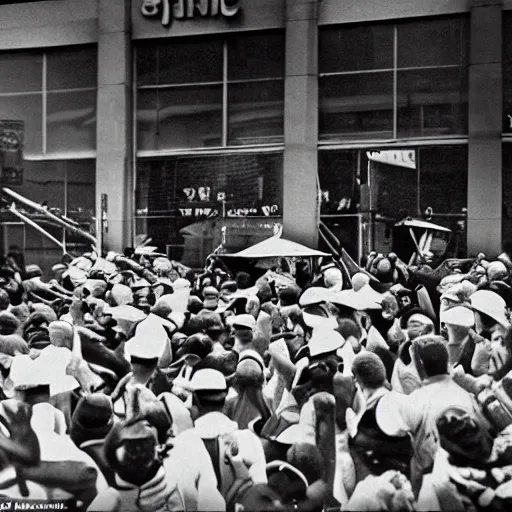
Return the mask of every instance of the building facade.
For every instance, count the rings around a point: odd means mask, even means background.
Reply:
[[[507,36],[512,30],[512,0],[397,0],[382,2],[367,0],[54,0],[0,3],[0,119],[25,122],[24,183],[12,189],[29,198],[58,208],[66,215],[94,229],[104,248],[119,250],[145,235],[171,256],[196,266],[229,231],[247,242],[282,221],[286,237],[311,245],[319,244],[318,224],[321,219],[356,258],[371,248],[389,252],[393,245],[392,224],[406,216],[426,218],[451,228],[456,236],[453,254],[499,253],[504,240],[512,239],[512,45]],[[53,255],[48,241],[27,230],[26,253]]]

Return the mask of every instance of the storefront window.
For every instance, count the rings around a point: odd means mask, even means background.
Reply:
[[[463,17],[446,17],[384,24],[331,27],[321,27],[319,35],[319,131],[321,140],[348,140],[383,139],[467,134],[467,78],[468,56],[467,18]]]
[[[512,40],[508,35],[512,29],[512,11],[504,11],[503,14],[503,76],[503,132],[507,134],[512,134]]]
[[[282,142],[284,129],[284,35],[280,33],[257,32],[215,39],[187,38],[141,44],[137,49],[137,150],[165,150],[259,144]]]
[[[502,189],[503,212],[502,219],[502,238],[504,245],[508,246],[512,245],[512,144],[504,143],[503,146],[503,167],[502,180],[503,178]]]
[[[25,154],[28,158],[71,153],[78,157],[81,152],[88,153],[96,149],[96,106],[97,62],[96,47],[83,47],[79,46],[45,51],[15,52],[0,53],[0,110],[2,119],[9,120],[23,121],[25,128]]]
[[[356,214],[371,214],[369,229],[373,230],[370,250],[390,251],[392,246],[391,238],[394,223],[408,216],[428,220],[452,229],[453,241],[451,248],[453,254],[462,254],[465,246],[465,210],[467,203],[467,145],[455,146],[430,146],[416,148],[324,150],[319,151],[319,178],[322,196],[321,213],[323,219],[331,228],[349,253],[357,255],[355,244],[359,235]]]
[[[228,155],[182,156],[137,160],[137,196],[136,200],[137,234],[147,234],[162,251],[166,251],[168,246],[175,249],[174,258],[182,258],[186,240],[205,243],[210,251],[214,249],[213,242],[220,234],[220,226],[217,230],[214,226],[219,219],[277,218],[282,214],[282,153],[245,153]]]

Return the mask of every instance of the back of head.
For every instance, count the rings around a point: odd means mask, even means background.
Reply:
[[[73,327],[69,323],[65,321],[57,320],[58,321],[51,322],[49,326],[49,331],[50,341],[52,345],[59,347],[63,347],[72,348],[73,336]]]
[[[359,382],[361,386],[367,389],[377,389],[382,386],[383,386],[386,380],[386,369],[380,357],[372,352],[364,352],[356,356],[353,363],[352,370],[354,375]]]
[[[0,310],[5,310],[9,307],[10,303],[10,300],[9,295],[6,290],[2,289],[0,289]]]
[[[433,377],[439,375],[443,375],[448,373],[448,365],[449,357],[445,339],[441,336],[431,335],[417,337],[412,343],[411,348],[412,357],[419,374],[423,378]]]
[[[235,279],[239,290],[250,288],[252,280],[250,275],[246,272],[241,271],[236,274]]]
[[[13,334],[17,331],[21,324],[18,318],[11,313],[4,311],[0,311],[0,334],[5,335]]]

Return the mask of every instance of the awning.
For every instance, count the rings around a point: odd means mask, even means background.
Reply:
[[[237,253],[231,254],[223,254],[218,256],[227,257],[254,259],[284,257],[312,257],[329,256],[329,254],[308,247],[292,241],[281,238],[272,237],[263,241]]]

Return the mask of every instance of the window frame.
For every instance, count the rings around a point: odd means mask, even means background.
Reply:
[[[286,61],[283,57],[282,75],[278,76],[254,78],[242,78],[230,79],[228,66],[229,58],[228,54],[230,42],[240,34],[236,33],[223,34],[217,39],[222,45],[222,79],[213,81],[151,85],[137,85],[137,58],[138,46],[134,46],[133,59],[133,122],[134,158],[173,155],[199,154],[262,148],[269,149],[284,148],[284,89]],[[139,149],[137,144],[138,134],[138,109],[137,102],[139,90],[160,90],[209,85],[214,86],[222,86],[221,138],[221,146],[173,148],[155,149]],[[229,137],[229,88],[230,84],[243,84],[262,83],[265,82],[283,82],[283,132],[279,137],[283,140],[279,142],[264,142],[253,144],[229,144]],[[283,56],[285,52],[285,31],[276,29],[241,32],[242,36],[260,35],[264,37],[268,34],[278,35],[282,38],[283,50]],[[187,39],[190,37],[181,37],[175,39]]]
[[[31,153],[24,149],[24,159],[32,161],[45,160],[63,160],[86,159],[96,158],[96,140],[94,149],[48,152],[48,94],[58,93],[89,92],[93,92],[97,95],[97,78],[95,85],[90,87],[79,87],[59,89],[49,89],[47,84],[48,72],[48,53],[59,52],[59,48],[54,49],[44,49],[12,52],[8,51],[2,53],[6,55],[11,53],[24,54],[28,54],[41,57],[41,88],[38,90],[34,90],[19,92],[0,92],[0,98],[17,97],[32,95],[36,95],[41,98],[41,152]],[[77,45],[76,48],[87,48],[96,51],[96,60],[97,58],[97,44],[91,45]],[[95,112],[97,109],[97,105],[95,101]]]
[[[318,145],[327,149],[332,149],[336,147],[350,147],[356,145],[360,148],[361,142],[366,148],[389,142],[405,144],[410,143],[416,145],[422,141],[437,141],[442,140],[448,143],[466,143],[468,138],[467,127],[466,133],[442,135],[399,136],[398,103],[398,73],[405,71],[416,71],[438,69],[465,69],[469,74],[469,40],[466,41],[467,47],[465,51],[467,62],[460,64],[426,65],[398,67],[398,61],[399,45],[398,36],[400,24],[415,21],[414,17],[413,19],[396,20],[385,23],[393,27],[393,67],[377,67],[369,69],[342,71],[318,72],[319,83],[322,78],[379,73],[393,73],[393,85],[392,96],[393,106],[392,139],[384,139],[368,137],[359,139],[355,137],[342,140],[341,136],[338,140],[334,139],[323,139],[319,129]],[[465,29],[469,31],[469,20],[466,12],[453,15],[436,17],[431,19],[459,19],[462,26],[466,23]],[[342,30],[346,27],[356,27],[363,24],[352,24],[346,25],[337,25],[337,29]],[[320,33],[323,28],[327,30],[334,29],[332,25],[319,26]],[[320,118],[320,105],[321,101],[319,84],[318,106]]]

